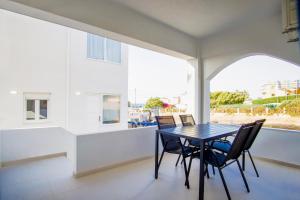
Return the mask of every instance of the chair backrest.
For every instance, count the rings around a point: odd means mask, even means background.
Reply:
[[[176,127],[176,124],[173,116],[155,116],[158,126],[159,129],[172,128]]]
[[[244,150],[249,150],[254,142],[258,134],[262,127],[264,122],[265,122],[265,119],[263,119],[255,121],[255,124],[251,132],[252,133],[250,133],[245,145]]]
[[[179,115],[183,126],[191,126],[195,125],[195,121],[194,120],[193,115],[189,114],[185,115]]]
[[[169,151],[173,151],[181,148],[180,142],[181,142],[179,137],[169,135],[165,134],[160,134],[161,138],[162,145],[165,147],[165,151],[167,152]],[[159,129],[173,128],[176,127],[176,124],[173,116],[155,116],[158,126]]]
[[[245,145],[246,142],[248,138],[250,133],[255,125],[255,123],[251,123],[249,124],[245,124],[240,127],[237,133],[229,151],[226,157],[226,160],[236,159],[240,156],[244,149]]]

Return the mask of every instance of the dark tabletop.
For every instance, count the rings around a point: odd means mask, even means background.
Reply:
[[[183,126],[172,128],[157,130],[160,134],[161,133],[172,135],[177,135],[184,138],[192,139],[196,139],[205,141],[209,141],[215,139],[231,135],[237,132],[239,128],[240,127],[232,125],[214,124],[209,123],[205,124],[200,124],[193,126]]]

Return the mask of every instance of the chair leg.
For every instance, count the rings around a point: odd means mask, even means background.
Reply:
[[[250,151],[249,150],[247,151],[253,166],[256,173],[257,177],[259,177],[259,175],[256,167],[252,158]]]
[[[183,158],[181,161],[181,166],[183,163]]]
[[[215,176],[215,170],[213,164],[212,167],[213,173]]]
[[[161,156],[158,163],[158,168],[159,168],[163,157],[165,152],[165,149],[163,149]]]
[[[224,186],[227,196],[228,200],[231,200],[231,197],[227,187],[227,185],[223,175],[222,171],[218,166],[218,170],[222,180],[222,182]]]
[[[208,164],[206,164],[206,172],[205,170],[208,180],[210,177],[210,176],[208,168]]]
[[[181,154],[179,154],[179,155],[176,162],[175,166],[177,166],[179,161],[181,157]]]
[[[190,158],[188,168],[186,180],[185,185],[186,185],[189,178],[190,170],[191,170],[192,160],[193,159],[191,155]]]
[[[189,174],[186,163],[185,158],[183,155],[183,160],[185,175],[186,177],[185,184],[189,190],[190,187],[188,178]]]
[[[243,151],[242,156],[242,168],[244,172],[245,170],[245,151]]]
[[[241,174],[245,184],[247,191],[248,192],[250,192],[248,184],[243,172],[243,171],[240,164],[239,160],[238,159],[236,160]]]

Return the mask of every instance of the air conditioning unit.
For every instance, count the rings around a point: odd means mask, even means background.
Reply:
[[[282,0],[282,10],[283,28],[283,33],[286,34],[288,38],[288,42],[294,42],[299,41],[299,32],[298,34],[299,25],[297,13],[297,1],[299,0]]]

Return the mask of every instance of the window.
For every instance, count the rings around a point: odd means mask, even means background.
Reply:
[[[28,93],[24,95],[25,99],[25,120],[28,121],[43,121],[48,119],[49,98],[49,94],[28,94]]]
[[[26,106],[27,104],[26,111],[26,120],[35,120],[35,100],[31,100],[29,99],[27,100],[26,101]]]
[[[121,43],[117,41],[100,36],[88,33],[87,36],[87,57],[89,58],[102,60],[117,63],[121,63]]]
[[[120,96],[118,95],[103,95],[103,124],[107,124],[120,123]]]

